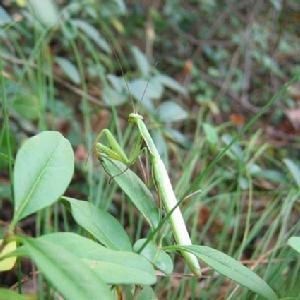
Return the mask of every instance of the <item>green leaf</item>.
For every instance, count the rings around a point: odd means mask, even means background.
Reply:
[[[226,153],[230,158],[234,160],[238,160],[243,161],[244,157],[244,154],[242,148],[241,149],[239,142],[238,144],[237,142],[232,145],[231,146]],[[226,145],[227,146],[232,142],[233,138],[232,136],[228,134],[224,134],[223,136],[222,134],[222,140]]]
[[[71,80],[76,84],[79,84],[81,81],[80,75],[77,69],[74,64],[69,61],[69,60],[62,57],[56,57],[55,60],[56,62],[61,68],[64,72],[69,78]]]
[[[205,246],[199,246],[195,245],[187,246],[169,246],[164,248],[167,250],[173,250],[180,251],[184,250],[189,252],[193,254],[203,261],[209,266],[221,274],[248,288],[254,292],[270,300],[278,299],[277,295],[273,291],[268,284],[255,273],[243,265],[238,261],[218,250]]]
[[[55,1],[51,0],[42,0],[44,1],[36,0],[28,0],[29,4],[32,9],[34,14],[39,20],[39,21],[47,27],[50,28],[56,25],[59,21],[59,16],[57,8],[55,4]]]
[[[168,149],[167,145],[166,140],[161,129],[157,128],[157,129],[155,128],[150,131],[151,136],[158,151],[160,156],[164,163],[167,169],[168,169]]]
[[[138,295],[136,299],[137,300],[158,300],[157,296],[155,294],[154,290],[149,286],[144,286],[142,290]]]
[[[162,96],[164,91],[164,87],[161,83],[156,77],[152,77],[149,81],[148,85],[148,89],[150,89],[151,93],[149,93],[150,97],[153,99],[160,99]]]
[[[291,237],[290,239],[289,237],[288,244],[288,245],[292,247],[295,250],[300,253],[300,237]]]
[[[111,50],[109,45],[107,42],[100,33],[100,32],[96,30],[93,26],[86,22],[81,20],[72,20],[72,22],[76,27],[80,29],[90,38],[96,43],[99,47],[100,48],[107,53],[111,53]]]
[[[243,176],[239,176],[238,178],[238,182],[239,186],[242,190],[245,190],[249,189],[249,182],[248,178],[247,178]]]
[[[170,89],[183,95],[187,95],[187,91],[185,87],[183,86],[178,82],[172,78],[164,74],[160,74],[154,77],[161,83],[161,84]]]
[[[156,228],[159,222],[160,218],[158,209],[155,204],[155,201],[150,191],[138,176],[133,172],[129,169],[126,170],[126,166],[120,162],[103,158],[103,163],[105,168],[129,198],[132,202],[143,215],[151,226],[154,228]]]
[[[272,0],[270,1],[271,3],[277,11],[280,11],[282,7],[282,2],[279,0]]]
[[[112,17],[120,15],[124,15],[127,11],[126,5],[125,4],[123,0],[112,0],[104,3],[106,4],[101,6],[101,10],[99,10],[100,15],[110,20],[112,19]]]
[[[266,178],[266,179],[276,183],[287,183],[288,181],[286,176],[280,172],[276,170],[268,169],[264,169],[260,171],[262,172],[255,173],[254,176],[259,177]]]
[[[171,101],[165,101],[167,102],[163,102],[158,108],[158,112],[159,118],[162,122],[170,123],[171,122],[181,121],[184,120],[188,118],[188,113],[179,105],[175,102]]]
[[[99,274],[90,268],[82,261],[77,258],[72,252],[67,250],[63,247],[51,242],[39,239],[27,238],[22,238],[24,245],[24,254],[32,259],[39,269],[51,284],[67,299],[77,300],[88,299],[113,299],[112,295],[108,286],[103,281]]]
[[[103,99],[106,104],[110,106],[116,106],[124,104],[127,100],[127,98],[125,94],[111,88],[110,86],[106,85],[105,85],[103,89]]]
[[[0,4],[0,26],[7,24],[11,22],[12,22],[12,20],[10,16],[2,6]]]
[[[76,222],[96,238],[99,242],[103,244],[109,248],[117,250],[126,250],[131,251],[132,247],[129,238],[127,234],[119,222],[111,215],[107,212],[98,208],[91,203],[84,201],[80,201],[75,199],[64,197],[71,205],[71,212]]]
[[[16,241],[11,241],[4,245],[5,246],[1,249],[0,256],[0,272],[9,270],[13,268],[15,264],[16,260],[16,256],[15,258],[14,256],[3,259],[1,258],[16,250]],[[1,238],[0,241],[0,247],[2,247],[3,240]]]
[[[0,300],[29,300],[29,297],[27,297],[24,295],[19,294],[16,292],[8,289],[2,288],[0,288]]]
[[[107,78],[112,86],[116,91],[120,93],[124,91],[126,88],[126,83],[123,77],[114,75],[115,74],[109,74],[108,73]]]
[[[300,169],[299,165],[295,164],[297,163],[289,159],[285,159],[283,160],[285,164],[290,172],[294,180],[298,187],[300,187]]]
[[[147,99],[156,99],[160,97],[162,93],[162,91],[155,81],[149,80],[151,81],[149,81],[142,79],[135,79],[137,80],[132,80],[128,85],[130,92],[132,95],[137,101],[141,101],[142,103]]]
[[[189,138],[185,135],[183,134],[179,131],[173,128],[166,127],[164,128],[164,132],[168,137],[168,138],[174,141],[174,142],[179,144],[183,147],[187,149],[189,149],[191,146],[191,142]]]
[[[45,131],[27,140],[22,146],[17,154],[14,172],[14,195],[15,203],[14,222],[18,221],[30,214],[50,205],[56,201],[64,192],[70,183],[74,170],[74,154],[70,142],[62,136],[59,132],[51,131]]]
[[[34,95],[21,95],[17,97],[13,101],[12,105],[13,109],[21,116],[29,120],[34,120],[38,118],[40,113],[40,106],[39,99]]]
[[[171,274],[173,270],[173,262],[171,258],[166,252],[161,249],[159,249],[153,241],[150,241],[146,246],[141,252],[140,254],[147,258],[152,264],[163,272],[167,274]],[[134,245],[134,251],[138,251],[142,246],[145,243],[146,239],[138,239]]]
[[[118,251],[106,248],[93,241],[73,233],[51,233],[43,236],[37,239],[48,241],[58,245],[71,252],[90,266],[106,283],[113,284],[146,284],[150,285],[155,283],[156,281],[155,271],[150,263],[142,256],[132,252]]]
[[[149,75],[150,71],[150,65],[146,56],[142,53],[140,49],[132,45],[131,50],[134,56],[134,58],[139,69],[142,75],[146,77]]]
[[[125,2],[122,0],[114,0],[109,2],[112,4],[110,5],[114,6],[114,10],[113,8],[115,14],[126,14],[127,10]]]
[[[216,129],[211,125],[207,123],[205,123],[204,122],[203,127],[206,137],[207,141],[213,146],[217,144],[218,140],[218,135]]]

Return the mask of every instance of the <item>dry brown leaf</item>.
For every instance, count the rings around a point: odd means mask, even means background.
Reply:
[[[300,86],[299,84],[295,84],[291,86],[288,89],[289,95],[295,100],[300,100]]]
[[[289,109],[285,111],[285,113],[287,117],[294,127],[295,128],[299,128],[300,124],[300,108],[295,108],[297,109]]]
[[[93,116],[92,121],[92,128],[95,133],[98,133],[103,129],[108,127],[110,118],[110,113],[106,110],[101,110],[100,112]]]
[[[241,126],[244,125],[245,121],[245,117],[243,115],[234,113],[230,115],[230,120],[233,124],[237,126]]]
[[[86,148],[83,144],[81,144],[77,146],[75,153],[75,157],[76,161],[85,161],[88,157],[88,152]]]
[[[185,76],[191,73],[193,67],[193,63],[191,59],[190,59],[186,60],[186,61],[184,65],[182,73],[183,73],[183,76]]]

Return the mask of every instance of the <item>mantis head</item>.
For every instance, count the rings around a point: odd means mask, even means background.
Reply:
[[[135,122],[139,119],[142,120],[143,118],[143,116],[138,114],[139,113],[130,113],[128,119],[129,122],[132,123],[137,123]]]

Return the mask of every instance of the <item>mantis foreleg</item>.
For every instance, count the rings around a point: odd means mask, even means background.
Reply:
[[[140,135],[138,135],[138,139],[137,142],[130,155],[129,159],[118,142],[113,135],[110,130],[106,129],[103,129],[98,135],[95,142],[94,147],[96,154],[100,159],[103,154],[104,154],[108,156],[108,157],[112,159],[117,160],[125,164],[127,167],[134,163],[137,158],[138,157],[141,150],[142,143],[142,139]],[[107,146],[100,142],[103,136],[105,136],[109,146]]]

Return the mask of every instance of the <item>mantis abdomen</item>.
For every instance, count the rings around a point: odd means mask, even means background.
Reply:
[[[159,194],[162,201],[167,212],[170,212],[177,204],[177,200],[175,195],[168,175],[164,164],[160,158],[152,156],[153,162],[153,169],[155,181],[158,188]],[[170,220],[173,232],[176,242],[180,245],[191,245],[191,240],[188,232],[181,212],[179,208],[180,207],[176,207],[170,216]],[[183,255],[187,264],[192,272],[196,275],[201,276],[201,270],[199,265],[198,260],[194,255],[185,251],[182,251],[182,255]]]

